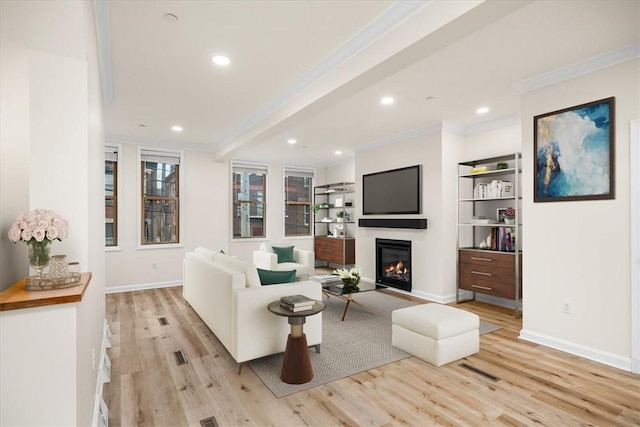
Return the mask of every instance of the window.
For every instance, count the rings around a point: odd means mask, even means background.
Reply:
[[[141,245],[175,244],[179,242],[179,213],[180,201],[179,180],[180,154],[175,152],[163,152],[141,149],[142,193],[142,219]]]
[[[118,155],[118,147],[114,146],[105,146],[105,246],[110,247],[118,246]]]
[[[232,166],[233,238],[253,238],[266,236],[266,193],[267,167],[259,165],[251,165],[233,164]]]
[[[312,203],[313,173],[308,171],[296,169],[285,168],[284,175],[285,223],[285,236],[308,236],[312,235],[311,217]]]

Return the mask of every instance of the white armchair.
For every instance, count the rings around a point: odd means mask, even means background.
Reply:
[[[314,252],[296,248],[293,243],[285,242],[263,242],[260,246],[259,250],[253,252],[253,263],[257,268],[275,271],[283,271],[296,270],[296,280],[305,280],[313,273],[315,265],[315,259]],[[278,263],[278,258],[272,247],[289,247],[294,246],[293,253],[294,262],[286,262]]]

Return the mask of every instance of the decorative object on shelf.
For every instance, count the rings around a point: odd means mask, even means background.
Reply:
[[[327,209],[334,206],[324,203],[315,203],[312,208],[314,212],[314,213],[320,211],[318,210]]]
[[[615,118],[614,113],[615,97],[600,100],[540,115],[534,117],[534,202],[595,200],[615,198],[614,181],[615,172],[614,133]]]
[[[336,213],[337,218],[337,222],[344,222],[345,211],[340,211]]]
[[[36,274],[35,278],[41,282],[44,278],[43,270],[50,262],[50,245],[53,240],[61,240],[67,237],[68,233],[68,222],[57,213],[51,210],[40,209],[36,209],[18,217],[8,232],[8,237],[12,242],[25,241],[28,246],[28,252],[30,265],[36,270]]]
[[[507,169],[508,167],[508,163],[504,162],[498,162],[496,166],[496,169],[499,170]]]
[[[487,167],[485,166],[480,166],[472,168],[471,173],[474,174],[483,173],[487,172]]]
[[[358,286],[360,282],[361,278],[361,274],[359,268],[352,268],[349,270],[343,268],[334,270],[333,273],[339,275],[342,281],[343,285],[342,292],[345,294],[358,292],[359,288]]]
[[[55,255],[51,257],[51,264],[49,274],[49,279],[56,283],[60,283],[64,282],[68,279],[69,275],[69,267],[66,259],[66,255]]]
[[[504,210],[504,220],[505,224],[511,225],[515,224],[515,209],[511,207],[509,207]]]

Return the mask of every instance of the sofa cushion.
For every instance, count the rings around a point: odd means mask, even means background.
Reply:
[[[259,276],[262,285],[267,285],[285,283],[290,283],[295,282],[296,270],[286,271],[276,271],[268,270],[257,268],[257,272]]]
[[[294,256],[293,254],[294,250],[294,246],[284,247],[280,247],[272,246],[273,252],[277,255],[278,263],[295,262]]]
[[[207,248],[201,247],[196,247],[194,251],[196,254],[204,259],[214,260],[216,254],[221,253],[225,254],[224,253],[223,251],[219,251],[219,252],[211,250]]]
[[[262,285],[255,266],[251,263],[226,255],[223,253],[218,253],[214,255],[214,261],[236,271],[244,274],[246,279],[246,287],[258,287]]]

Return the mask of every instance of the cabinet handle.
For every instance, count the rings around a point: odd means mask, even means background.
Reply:
[[[478,285],[471,285],[471,287],[477,288],[490,291],[492,290],[492,288]]]
[[[489,262],[494,261],[492,259],[488,258],[475,257],[471,257],[472,260],[487,261]]]
[[[474,274],[488,276],[492,276],[492,274],[490,273],[475,271],[472,270],[471,273]]]

